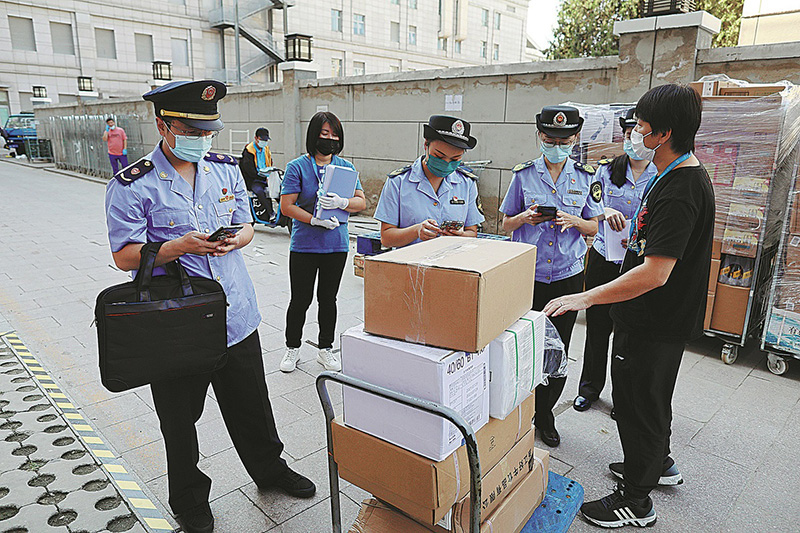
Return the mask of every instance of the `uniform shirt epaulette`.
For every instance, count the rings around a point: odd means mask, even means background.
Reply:
[[[208,152],[204,159],[207,161],[222,163],[225,163],[233,165],[238,165],[238,161],[232,155]]]
[[[598,161],[598,165],[608,165],[612,163],[614,159],[612,158],[603,158],[605,159],[601,159]]]
[[[387,175],[390,179],[391,178],[404,174],[410,170],[412,166],[413,165],[409,164],[405,166],[397,169],[391,172]]]
[[[579,170],[583,171],[589,174],[593,174],[597,171],[596,170],[593,166],[587,164],[583,164],[579,162],[575,162],[574,166]]]
[[[462,165],[456,168],[456,171],[460,174],[466,177],[475,181],[478,181],[479,177],[473,172],[471,168]]]
[[[518,172],[533,165],[535,161],[536,160],[530,160],[523,163],[518,164],[511,170],[514,172]]]
[[[121,170],[115,174],[114,178],[123,185],[127,185],[140,178],[155,168],[151,161],[144,158],[139,160]]]

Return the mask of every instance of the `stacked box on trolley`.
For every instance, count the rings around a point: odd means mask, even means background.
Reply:
[[[517,499],[511,508],[506,498],[523,484],[532,485],[528,478],[548,468],[535,448],[531,420],[534,414],[533,388],[543,379],[544,315],[530,311],[537,249],[531,245],[488,239],[444,237],[367,258],[365,262],[365,324],[346,331],[341,338],[343,373],[411,396],[439,403],[455,410],[476,430],[484,491],[481,504],[483,518],[502,512],[507,521],[533,511],[538,503],[529,497]],[[342,419],[333,422],[333,453],[342,477],[392,505],[425,527],[454,532],[461,522],[470,487],[469,466],[462,436],[453,425],[437,417],[345,386]]]

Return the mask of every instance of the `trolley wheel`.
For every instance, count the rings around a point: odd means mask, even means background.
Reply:
[[[769,371],[776,375],[781,375],[785,373],[788,369],[788,361],[782,357],[772,353],[767,353],[767,367]]]
[[[738,357],[738,352],[739,346],[727,343],[723,345],[721,352],[721,358],[722,362],[728,365],[732,365],[736,361]]]

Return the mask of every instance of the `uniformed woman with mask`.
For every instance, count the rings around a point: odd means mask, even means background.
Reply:
[[[639,206],[648,182],[657,172],[655,165],[649,161],[638,156],[633,150],[630,137],[637,120],[635,116],[635,109],[631,108],[619,121],[624,133],[624,154],[610,160],[601,160],[596,175],[603,188],[604,196],[605,218],[612,230],[621,231],[634,215]],[[572,405],[578,411],[587,411],[600,395],[606,382],[609,341],[613,328],[613,323],[609,313],[612,305],[597,305],[586,310],[586,332],[583,365],[578,394]],[[585,284],[586,291],[607,283],[620,276],[621,261],[606,260],[606,245],[608,238],[601,223],[598,232],[588,253]]]
[[[485,220],[477,206],[477,177],[460,164],[466,150],[476,147],[477,139],[470,135],[470,123],[455,117],[433,115],[424,126],[424,154],[410,165],[392,172],[385,183],[374,215],[381,223],[381,241],[385,247],[398,247],[443,236],[477,236],[478,225]]]
[[[580,164],[569,157],[584,121],[576,108],[569,106],[546,106],[536,117],[539,147],[543,155],[514,167],[512,179],[500,210],[504,214],[502,224],[504,230],[512,233],[512,240],[537,245],[537,255],[534,296],[532,309],[541,311],[549,301],[559,296],[582,291],[584,260],[587,248],[583,237],[597,234],[599,220],[603,216],[602,187],[595,177],[593,168]],[[559,446],[560,440],[552,410],[562,393],[566,379],[565,378],[550,378],[548,384],[537,386],[535,425],[542,441],[550,447]],[[567,352],[577,313],[573,312],[551,318],[562,339]]]

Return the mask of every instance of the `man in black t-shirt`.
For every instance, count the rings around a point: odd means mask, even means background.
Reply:
[[[635,106],[638,122],[631,135],[633,147],[640,157],[651,159],[660,173],[648,184],[641,207],[634,218],[622,275],[614,281],[583,293],[560,297],[550,302],[544,310],[549,316],[585,309],[594,305],[614,303],[611,314],[615,326],[611,366],[614,406],[625,462],[608,465],[612,473],[624,480],[613,493],[599,500],[587,502],[580,509],[587,521],[602,527],[647,526],[656,522],[656,513],[649,494],[657,485],[676,485],[684,482],[670,455],[671,402],[681,360],[686,343],[702,334],[713,234],[715,207],[714,194],[708,174],[692,153],[695,136],[701,122],[701,102],[697,93],[688,87],[669,84],[650,89]]]

